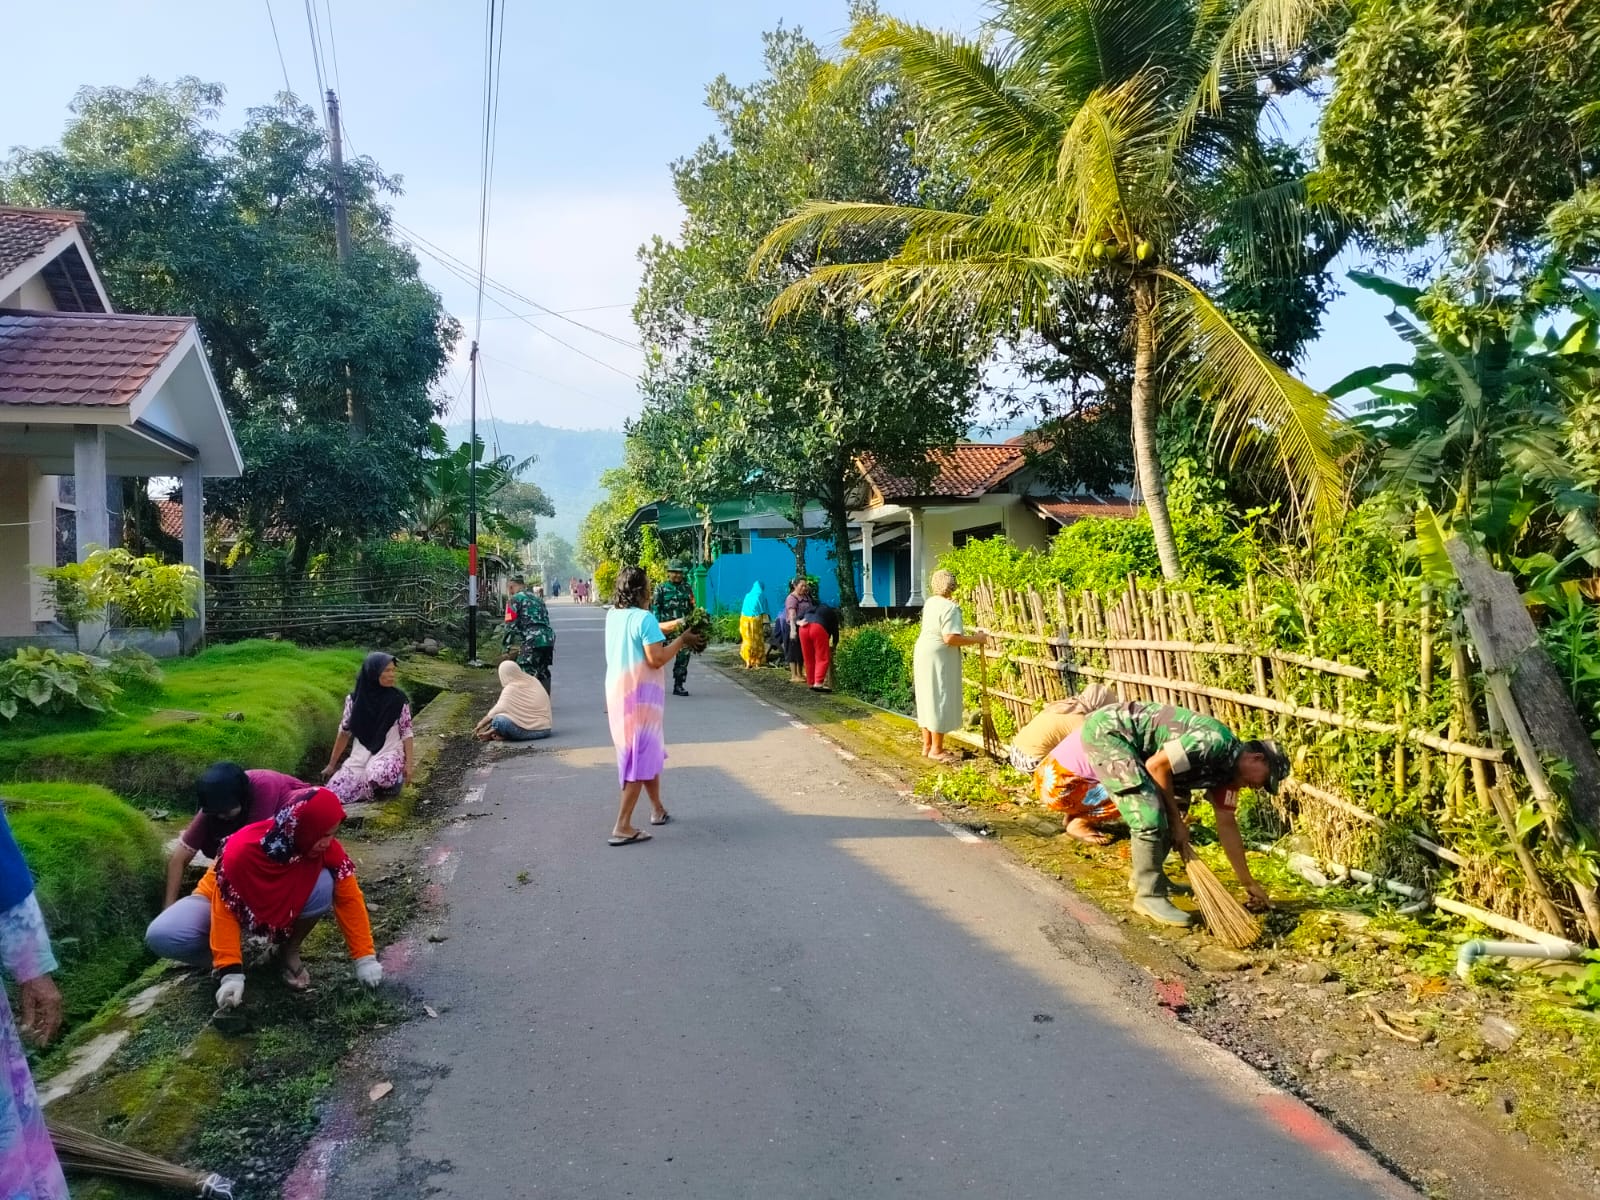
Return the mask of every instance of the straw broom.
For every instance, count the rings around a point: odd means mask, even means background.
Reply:
[[[77,1128],[46,1120],[47,1127],[62,1166],[66,1169],[125,1179],[185,1192],[205,1200],[232,1200],[234,1182],[218,1174],[185,1168]]]
[[[1262,932],[1260,924],[1248,910],[1238,902],[1212,870],[1202,861],[1191,847],[1186,845],[1180,852],[1186,873],[1207,927],[1222,945],[1235,949],[1244,949],[1258,942]]]
[[[1250,912],[1236,900],[1212,870],[1204,863],[1186,840],[1180,849],[1180,857],[1206,925],[1216,939],[1229,948],[1244,949],[1255,944],[1261,938],[1262,930],[1260,924]],[[1177,809],[1175,799],[1162,796],[1171,828],[1176,829],[1182,818]]]

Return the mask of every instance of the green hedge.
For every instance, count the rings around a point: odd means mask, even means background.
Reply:
[[[221,646],[167,666],[163,683],[119,696],[117,712],[102,716],[81,712],[33,721],[0,740],[0,779],[58,780],[100,784],[141,803],[188,810],[193,779],[211,762],[228,759],[250,767],[299,773],[331,745],[343,704],[363,655],[357,650],[308,651],[286,643],[255,640]]]
[[[162,883],[162,842],[155,825],[140,812],[104,788],[92,785],[55,783],[10,783],[0,786],[0,794],[10,826],[34,876],[37,893],[61,968],[57,975],[70,1021],[86,1020],[142,967],[148,956],[143,943],[144,926],[159,908]]]
[[[835,682],[841,690],[887,708],[908,713],[914,708],[912,665],[912,651],[921,626],[912,621],[886,621],[844,630],[834,661]]]

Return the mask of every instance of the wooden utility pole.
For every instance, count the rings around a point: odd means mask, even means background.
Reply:
[[[351,254],[351,244],[348,217],[342,148],[342,136],[338,98],[333,90],[329,89],[326,94],[327,118],[330,134],[330,150],[333,178],[332,184],[335,228],[338,260],[342,263],[347,262]]]
[[[351,256],[351,244],[346,186],[342,148],[342,133],[339,103],[335,90],[329,89],[326,94],[327,118],[330,135],[330,156],[332,168],[332,188],[337,258],[341,265],[346,264]],[[347,361],[343,367],[346,378],[346,398],[347,420],[352,441],[360,441],[366,433],[365,414],[359,411],[354,399],[350,367]]]

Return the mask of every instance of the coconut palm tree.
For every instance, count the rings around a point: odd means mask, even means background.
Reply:
[[[1327,516],[1343,502],[1328,400],[1276,364],[1207,294],[1203,273],[1216,258],[1205,237],[1223,223],[1255,232],[1245,240],[1262,259],[1294,253],[1317,215],[1299,182],[1284,182],[1270,171],[1260,127],[1274,91],[1296,86],[1303,65],[1293,56],[1244,52],[1232,24],[1249,0],[998,0],[993,35],[975,43],[894,20],[869,17],[850,36],[857,70],[892,70],[917,99],[936,140],[961,154],[973,203],[964,210],[834,201],[810,201],[770,233],[752,269],[794,264],[805,253],[824,261],[783,292],[772,307],[773,320],[810,303],[848,299],[887,304],[911,322],[965,318],[997,330],[1040,329],[1057,322],[1065,296],[1087,292],[1120,298],[1131,312],[1133,459],[1165,577],[1182,576],[1155,440],[1156,418],[1164,400],[1197,390],[1210,401],[1213,436],[1233,454],[1263,457],[1282,473],[1300,518]],[[845,261],[852,247],[887,240],[899,250],[877,261]]]

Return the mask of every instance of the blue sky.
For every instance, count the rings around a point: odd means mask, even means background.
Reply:
[[[498,149],[489,253],[489,276],[540,303],[619,338],[634,340],[629,312],[638,280],[637,247],[655,233],[674,234],[679,219],[666,167],[713,131],[703,104],[704,85],[721,72],[745,81],[760,72],[760,33],[784,21],[831,45],[844,29],[846,0],[594,0],[573,5],[508,0]],[[418,0],[315,0],[330,87],[335,66],[351,146],[404,179],[405,193],[395,203],[397,221],[462,260],[475,261],[483,16],[481,5]],[[229,103],[220,126],[233,129],[249,106],[269,102],[288,80],[302,98],[317,91],[304,0],[270,0],[285,61],[280,65],[264,0],[75,0],[71,7],[71,54],[12,55],[0,148],[56,141],[77,88],[193,75],[226,85]],[[550,317],[534,322],[568,347],[490,302],[484,310],[482,349],[488,403],[499,420],[536,420],[569,428],[618,427],[637,405],[629,377],[639,369],[638,352]],[[1397,344],[1381,319],[1386,306],[1359,292],[1338,302],[1323,340],[1309,355],[1304,374],[1322,387],[1363,363],[1385,361]],[[885,11],[929,24],[972,30],[984,12],[981,0],[884,0]],[[13,46],[59,45],[61,10],[26,4],[6,16]],[[471,330],[473,289],[425,256],[422,271]],[[464,348],[446,389],[453,396],[463,378]],[[508,301],[513,312],[529,314],[529,305]]]

